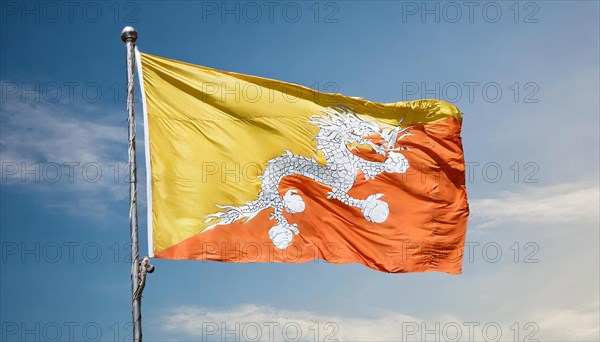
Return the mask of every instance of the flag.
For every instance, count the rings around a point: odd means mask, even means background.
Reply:
[[[454,105],[438,100],[422,100],[382,104],[358,98],[320,92],[295,84],[198,66],[136,51],[143,100],[148,193],[148,219],[149,253],[155,258],[209,260],[229,262],[302,262],[324,260],[332,264],[360,263],[376,270],[393,273],[435,271],[459,274],[462,270],[462,259],[468,212],[465,184],[465,165],[460,134],[462,115]]]

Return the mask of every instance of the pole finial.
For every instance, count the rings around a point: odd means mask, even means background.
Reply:
[[[137,32],[134,28],[130,26],[125,26],[127,27],[124,27],[121,33],[121,39],[125,42],[130,41],[134,42],[136,41],[138,37],[138,33]]]

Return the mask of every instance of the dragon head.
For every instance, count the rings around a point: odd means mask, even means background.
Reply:
[[[397,139],[398,134],[406,129],[400,130],[400,126],[393,129],[381,129],[377,123],[364,120],[354,114],[350,108],[345,106],[337,106],[325,108],[323,115],[316,115],[311,118],[310,123],[320,128],[320,132],[315,139],[320,140],[343,143],[354,146],[359,145],[368,146],[378,154],[385,156],[388,151],[392,150]]]

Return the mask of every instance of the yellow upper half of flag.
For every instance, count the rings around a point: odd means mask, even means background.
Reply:
[[[308,123],[311,116],[321,114],[327,107],[344,105],[360,116],[382,126],[404,124],[428,123],[450,117],[462,120],[461,114],[454,105],[438,100],[423,100],[382,104],[336,94],[325,94],[299,85],[268,79],[212,69],[142,53],[141,62],[148,117],[148,128],[151,160],[152,210],[154,251],[161,251],[203,230],[208,224],[204,222],[208,215],[215,212],[216,205],[223,204],[240,205],[256,198],[260,190],[260,178],[268,160],[283,154],[287,150],[297,155],[319,159],[315,152],[314,138],[318,132],[318,128]]]

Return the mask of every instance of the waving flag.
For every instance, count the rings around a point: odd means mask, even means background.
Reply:
[[[336,94],[326,94],[295,84],[207,68],[138,52],[137,59],[143,94],[148,186],[148,230],[150,255],[162,259],[190,259],[232,262],[304,262],[320,258],[334,264],[361,263],[373,269],[388,272],[440,271],[455,274],[461,273],[468,209],[465,185],[465,167],[460,135],[462,116],[456,107],[443,101],[427,100],[382,104]]]

